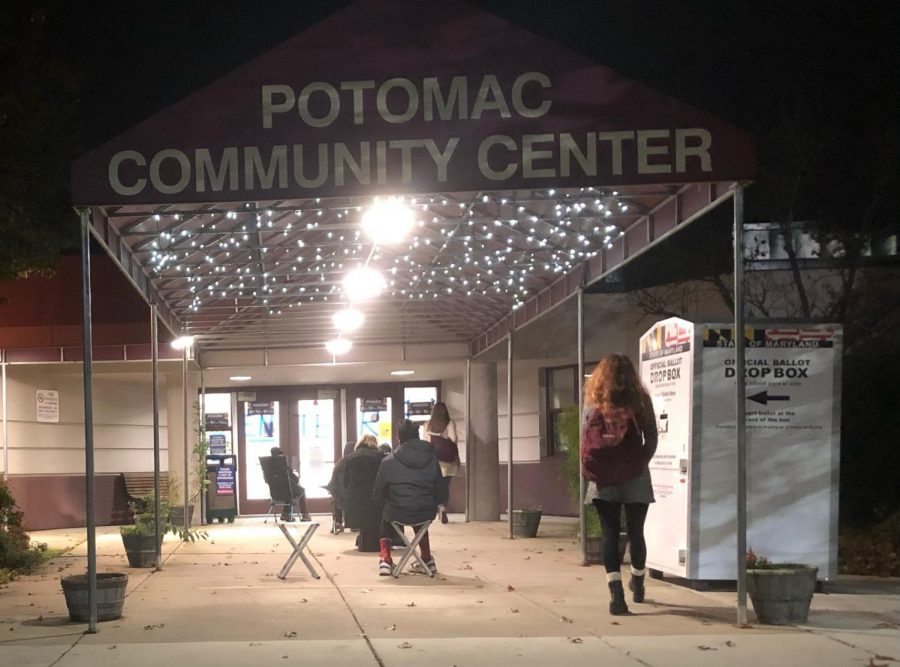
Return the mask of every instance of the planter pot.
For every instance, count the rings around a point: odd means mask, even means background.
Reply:
[[[169,515],[170,523],[175,526],[183,527],[192,525],[192,519],[194,506],[190,504],[187,508],[187,523],[185,524],[184,515],[185,517],[184,506],[172,506]]]
[[[603,564],[603,546],[604,542],[602,534],[598,536],[588,535],[585,541],[585,555],[584,562],[587,564]],[[627,533],[621,533],[618,544],[619,550],[619,557],[620,563],[625,563],[625,556],[628,544]]]
[[[803,565],[787,565],[769,569],[747,569],[747,589],[759,622],[765,624],[780,625],[806,623],[809,609],[816,585],[817,568]]]
[[[512,528],[514,536],[534,538],[537,534],[540,521],[542,514],[542,510],[528,509],[513,510],[512,517]]]
[[[130,567],[137,568],[145,568],[155,566],[157,543],[154,535],[128,535],[122,534],[122,539]],[[163,536],[161,533],[159,543],[161,545]]]
[[[115,620],[122,616],[125,594],[129,575],[120,573],[97,573],[97,621]],[[89,622],[88,583],[87,575],[72,575],[61,578],[61,583],[71,621],[82,622]]]

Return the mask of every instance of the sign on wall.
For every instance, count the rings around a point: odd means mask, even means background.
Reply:
[[[649,89],[556,44],[462,2],[423,3],[419,0],[372,1],[332,16],[78,160],[72,168],[74,202],[90,204],[237,201],[429,192],[713,181],[753,178],[753,149],[749,136],[725,123]]]
[[[57,390],[36,389],[36,416],[37,422],[50,423],[59,423],[59,394]]]

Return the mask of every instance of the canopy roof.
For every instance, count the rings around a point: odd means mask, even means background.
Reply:
[[[753,144],[743,132],[482,11],[453,0],[432,5],[414,0],[360,0],[74,162],[72,176],[73,201],[91,209],[93,232],[148,300],[156,302],[170,329],[196,334],[205,349],[317,346],[335,334],[330,315],[346,303],[340,282],[348,270],[366,263],[381,270],[389,285],[379,300],[362,306],[368,321],[352,338],[358,342],[470,341],[476,353],[628,259],[730,196],[732,184],[752,178]],[[416,216],[414,231],[403,244],[375,246],[360,230],[360,217],[376,195],[405,195]]]

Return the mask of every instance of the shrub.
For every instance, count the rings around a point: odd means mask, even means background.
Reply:
[[[29,536],[23,528],[23,514],[18,507],[6,481],[0,479],[0,569],[15,572],[30,572],[44,560],[47,549],[45,544],[32,544]]]

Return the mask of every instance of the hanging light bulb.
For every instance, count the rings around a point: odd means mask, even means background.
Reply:
[[[377,244],[396,244],[405,240],[415,223],[413,210],[409,207],[401,197],[390,197],[385,199],[376,198],[371,206],[362,216],[362,228],[370,239]]]
[[[376,270],[368,267],[361,267],[348,272],[343,281],[343,286],[345,294],[350,301],[361,301],[377,297],[385,287],[385,281],[381,274]]]
[[[351,332],[357,330],[363,324],[365,317],[361,311],[353,308],[348,308],[337,311],[332,317],[334,325],[340,332]]]
[[[331,339],[324,344],[329,353],[335,356],[339,356],[348,352],[352,347],[352,343],[350,340],[343,338]]]

